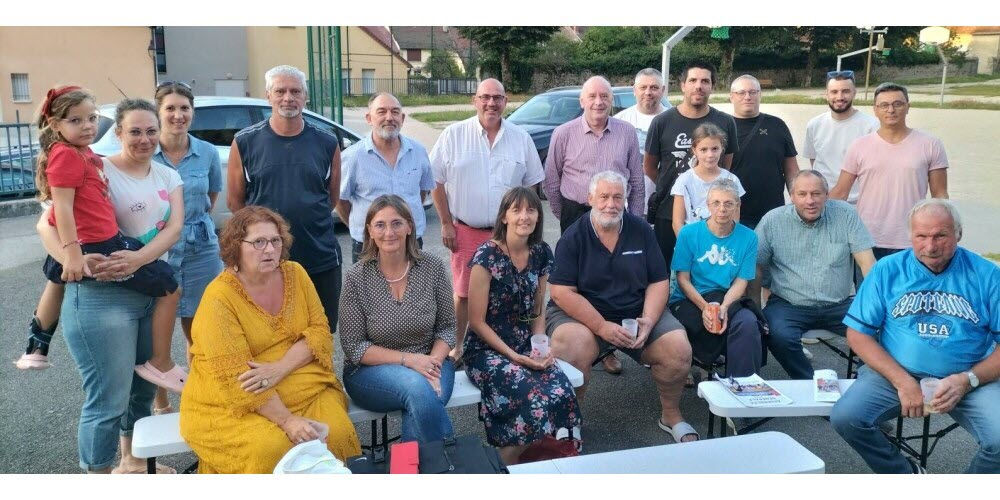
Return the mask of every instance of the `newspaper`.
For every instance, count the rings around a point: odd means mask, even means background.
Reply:
[[[814,383],[814,398],[816,402],[835,402],[839,400],[841,396],[841,392],[839,384],[839,380],[837,374],[834,370],[826,369],[821,370],[815,370],[813,379]]]
[[[768,407],[788,405],[793,402],[790,398],[782,394],[770,385],[757,374],[746,377],[720,377],[717,373],[715,377],[739,402],[748,407]]]

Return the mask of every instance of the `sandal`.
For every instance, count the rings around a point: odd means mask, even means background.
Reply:
[[[168,414],[175,413],[175,411],[169,403],[167,406],[160,408],[153,407],[152,411],[152,415],[156,416]]]
[[[574,426],[572,429],[572,435],[570,430],[564,427],[558,429],[556,433],[556,440],[569,440],[573,442],[578,453],[582,453],[583,449],[582,431],[580,426]]]
[[[138,467],[126,469],[122,469],[120,464],[112,470],[110,474],[147,474],[147,466],[144,464]],[[163,464],[157,463],[156,466],[156,474],[177,474],[177,471],[173,468]]]
[[[694,435],[696,439],[686,442],[692,442],[700,440],[700,435],[691,425],[684,421],[679,422],[672,427],[668,426],[660,419],[658,419],[658,426],[666,432],[670,433],[676,443],[683,443],[682,438],[690,435]]]
[[[176,364],[171,369],[166,372],[162,372],[156,368],[148,361],[144,364],[135,366],[135,372],[142,378],[158,386],[176,393],[181,393],[188,375],[186,371]]]
[[[51,365],[48,361],[46,355],[40,354],[24,354],[14,363],[16,367],[21,370],[41,370],[49,368]]]

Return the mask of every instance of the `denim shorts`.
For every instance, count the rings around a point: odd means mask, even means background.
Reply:
[[[151,297],[162,297],[174,292],[179,287],[173,276],[173,270],[167,262],[162,260],[157,260],[139,268],[133,275],[122,280],[112,282],[127,289],[132,290]],[[116,251],[123,250],[140,250],[144,245],[137,239],[119,234],[103,242],[81,244],[81,248],[84,254],[99,253],[106,256]],[[64,267],[48,255],[43,263],[43,272],[48,280],[56,284],[63,285],[66,283],[60,278]],[[94,281],[94,278],[84,278],[84,281]]]

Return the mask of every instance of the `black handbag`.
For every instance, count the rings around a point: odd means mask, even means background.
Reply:
[[[501,460],[498,452],[495,448],[483,444],[478,436],[472,435],[467,435],[454,438],[448,438],[444,440],[424,443],[419,446],[419,473],[424,474],[505,474],[510,473]]]

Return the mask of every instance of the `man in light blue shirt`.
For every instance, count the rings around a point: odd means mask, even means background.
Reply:
[[[930,413],[947,413],[972,435],[979,448],[966,473],[1000,473],[1000,383],[1000,352],[995,347],[1000,338],[1000,267],[972,252],[957,246],[963,229],[958,211],[945,199],[920,200],[909,213],[910,248],[879,260],[865,280],[844,320],[849,345],[865,363],[852,387],[838,400],[831,414],[831,425],[876,473],[923,473],[922,468],[902,455],[879,430],[879,423],[901,416],[915,418]],[[932,394],[923,394],[919,381],[927,376],[941,379]]]
[[[345,151],[342,160],[342,179],[339,202],[337,209],[340,219],[347,222],[353,242],[352,257],[355,263],[363,248],[365,221],[369,205],[380,195],[394,194],[402,198],[408,205],[413,217],[416,235],[421,246],[426,220],[422,200],[435,185],[427,152],[422,145],[400,134],[405,117],[398,99],[389,93],[377,93],[369,101],[366,120],[372,129],[371,134],[359,143]]]
[[[792,379],[813,379],[813,367],[803,352],[800,338],[809,330],[827,330],[839,335],[845,335],[844,317],[853,300],[855,260],[866,276],[875,262],[872,250],[874,241],[855,210],[846,202],[828,199],[828,183],[818,170],[802,170],[791,178],[791,204],[767,212],[756,227],[758,237],[757,278],[751,287],[750,295],[755,301],[760,299],[760,283],[763,276],[771,277],[768,284],[771,294],[763,311],[769,325],[768,348]]]

